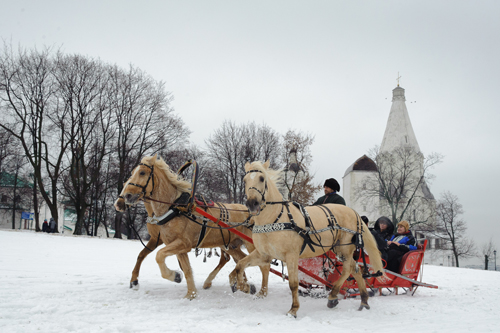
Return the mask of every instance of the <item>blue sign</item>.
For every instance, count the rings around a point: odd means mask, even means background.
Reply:
[[[33,217],[34,213],[26,212],[22,212],[21,218],[24,219],[29,220],[33,220]]]

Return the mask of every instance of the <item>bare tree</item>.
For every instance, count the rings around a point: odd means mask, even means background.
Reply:
[[[18,143],[12,135],[2,127],[0,127],[0,172],[4,171],[6,167],[19,153],[18,148],[22,147],[17,147]]]
[[[442,155],[433,153],[426,157],[420,152],[411,147],[401,146],[391,151],[380,151],[378,145],[369,152],[370,157],[376,162],[377,170],[374,177],[368,177],[355,188],[358,199],[364,202],[378,202],[380,213],[390,216],[394,224],[402,220],[408,220],[412,226],[425,225],[431,223],[434,210],[435,200],[427,185],[433,177],[429,172],[431,168],[442,161]]]
[[[205,142],[207,146],[208,155],[210,159],[214,169],[221,171],[220,175],[224,189],[226,202],[241,203],[244,195],[241,183],[242,175],[244,171],[241,166],[241,159],[244,154],[243,145],[244,140],[242,127],[230,121],[225,120],[219,129],[216,129],[214,134],[209,137]]]
[[[222,195],[223,201],[239,203],[243,203],[245,197],[243,180],[245,163],[257,160],[265,160],[269,159],[274,167],[278,166],[279,159],[278,159],[280,147],[279,135],[269,127],[265,125],[259,126],[253,123],[239,125],[227,120],[206,140],[208,164],[212,170],[211,173],[212,179],[208,181],[213,183],[217,182],[224,187]]]
[[[21,143],[23,151],[33,169],[34,177],[39,190],[50,210],[52,216],[58,225],[59,220],[58,211],[58,183],[61,177],[63,157],[69,143],[65,137],[65,129],[55,126],[54,120],[64,118],[64,114],[60,113],[59,103],[55,97],[56,85],[54,78],[54,60],[50,57],[51,51],[47,48],[40,52],[36,50],[28,51],[21,49],[15,55],[10,46],[4,45],[4,52],[0,57],[0,108],[4,118],[0,125],[4,129]]]
[[[310,148],[314,141],[314,136],[297,132],[293,130],[289,130],[283,137],[283,142],[281,152],[281,163],[285,164],[284,173],[284,184],[286,188],[288,200],[292,200],[302,203],[309,203],[313,202],[315,193],[321,189],[321,184],[313,184],[314,175],[309,174],[309,167],[312,162],[312,154]]]
[[[114,116],[116,131],[116,138],[114,150],[117,156],[116,167],[118,171],[117,178],[117,193],[121,192],[126,176],[139,162],[146,153],[151,155],[162,149],[176,150],[178,144],[182,144],[184,139],[187,143],[189,131],[170,105],[172,98],[171,93],[165,91],[164,83],[155,81],[152,77],[131,65],[127,72],[116,66],[112,66],[109,70],[111,84],[112,108]],[[118,212],[115,216],[115,238],[121,238],[122,220],[123,214]],[[131,231],[128,227],[126,232],[130,235]]]
[[[64,193],[69,199],[76,212],[77,217],[74,234],[79,236],[84,225],[87,229],[87,234],[92,234],[88,229],[89,223],[84,223],[85,216],[91,202],[90,193],[98,179],[104,157],[110,153],[113,136],[110,102],[107,82],[108,78],[104,65],[99,61],[77,55],[71,56],[66,56],[59,54],[57,60],[56,73],[56,79],[58,83],[57,96],[65,110],[65,117],[55,124],[61,128],[65,128],[65,136],[71,147],[67,152],[68,164],[67,173],[63,183],[65,189]]]
[[[460,217],[463,213],[463,207],[459,202],[458,197],[449,192],[442,193],[442,195],[436,206],[436,219],[433,228],[430,228],[430,231],[436,238],[441,240],[442,249],[451,251],[455,260],[456,266],[459,267],[459,258],[466,258],[474,256],[476,251],[474,241],[466,237],[467,226],[465,221]]]
[[[481,249],[482,258],[486,259],[485,260],[485,270],[488,270],[488,265],[489,261],[496,250],[496,248],[492,240],[492,238],[490,238],[489,242],[484,244],[483,245]]]

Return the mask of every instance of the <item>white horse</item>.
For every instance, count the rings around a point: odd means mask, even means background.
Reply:
[[[199,219],[197,224],[185,214],[181,214],[156,229],[162,243],[166,245],[156,253],[156,260],[163,278],[178,283],[182,281],[182,274],[168,268],[165,262],[166,257],[176,254],[185,276],[188,289],[185,297],[191,299],[196,297],[197,293],[189,260],[187,253],[196,248],[209,248],[220,247],[237,262],[247,255],[239,248],[244,244],[249,252],[254,250],[253,244],[210,221],[209,220],[206,232],[202,232],[203,224],[200,214],[193,212],[191,218]],[[124,210],[126,205],[134,205],[143,200],[150,201],[147,205],[149,214],[151,209],[155,217],[165,216],[172,204],[183,193],[189,193],[191,189],[191,184],[172,171],[166,163],[155,155],[144,157],[139,165],[133,170],[132,175],[123,188],[120,199],[115,204],[116,210]],[[241,224],[234,228],[251,238],[251,230],[243,225],[249,216],[248,211],[244,205],[215,203],[219,206],[207,208],[207,213],[221,220]],[[270,264],[260,266],[262,274],[262,282],[261,289],[256,296],[263,297],[267,296],[268,279]],[[226,261],[221,260],[219,266],[210,275],[205,282],[204,288],[209,288],[212,280]],[[132,281],[138,277],[133,274]]]
[[[338,303],[337,296],[344,281],[352,274],[356,280],[360,291],[361,303],[359,310],[365,308],[369,309],[368,296],[364,279],[352,256],[355,249],[354,240],[364,245],[364,249],[368,252],[374,271],[383,274],[383,268],[379,251],[373,237],[354,210],[343,205],[331,204],[305,207],[311,223],[308,228],[305,216],[298,207],[291,203],[283,201],[282,197],[276,185],[280,177],[280,171],[269,169],[269,161],[263,163],[258,161],[244,165],[246,173],[244,178],[247,200],[246,204],[254,219],[253,239],[256,250],[246,257],[239,261],[230,276],[230,284],[245,292],[249,292],[250,288],[243,275],[245,268],[251,266],[262,266],[275,258],[285,262],[288,270],[289,285],[292,293],[293,302],[288,314],[296,317],[299,306],[298,293],[298,259],[319,256],[332,249],[343,262],[343,270],[340,278],[335,283],[328,297],[327,307],[334,308]]]

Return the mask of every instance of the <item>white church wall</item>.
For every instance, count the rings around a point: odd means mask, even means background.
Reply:
[[[362,216],[364,215],[368,217],[370,221],[375,221],[379,216],[378,206],[379,208],[378,198],[360,198],[358,191],[361,185],[371,178],[376,177],[374,172],[358,170],[349,172],[346,176],[343,177],[344,194],[345,194],[344,198],[347,206],[355,210],[358,214]]]

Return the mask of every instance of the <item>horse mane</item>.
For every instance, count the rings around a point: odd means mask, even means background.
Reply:
[[[160,157],[154,164],[155,168],[162,170],[164,174],[167,178],[170,183],[180,192],[191,192],[191,184],[182,177],[172,170],[168,164]],[[144,157],[141,162],[143,163],[147,163],[146,159],[150,159],[152,157]]]

